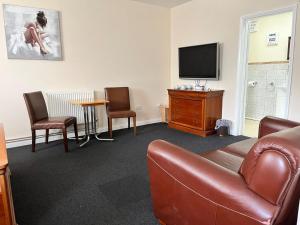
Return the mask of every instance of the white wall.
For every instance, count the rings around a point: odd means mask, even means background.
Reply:
[[[166,89],[177,84],[192,82],[178,79],[178,60],[177,47],[220,41],[223,45],[222,50],[222,69],[221,80],[208,82],[209,87],[225,90],[223,113],[223,117],[235,121],[237,81],[237,66],[240,17],[244,15],[286,6],[298,2],[294,0],[272,0],[256,1],[246,0],[242,2],[231,0],[225,2],[221,0],[211,1],[195,0],[171,9],[171,25],[170,21],[170,10],[165,8],[127,0],[91,0],[87,2],[76,0],[49,0],[45,1],[23,0],[0,0],[0,3],[13,4],[54,9],[61,11],[61,19],[64,60],[56,62],[46,61],[7,60],[6,53],[4,26],[0,26],[0,66],[1,70],[0,89],[0,120],[5,126],[7,139],[17,138],[30,136],[30,126],[22,94],[27,91],[44,90],[75,90],[96,89],[103,97],[103,87],[108,86],[131,86],[133,108],[138,105],[143,105],[143,111],[138,112],[138,121],[153,120],[159,117],[159,104],[167,102]],[[298,102],[300,95],[300,65],[295,63],[292,87],[289,118],[300,121],[300,106]],[[296,42],[295,62],[300,60],[300,45]],[[299,33],[300,25],[300,16],[298,16],[297,28]],[[0,24],[3,24],[2,10],[0,10]],[[106,127],[106,121],[104,117],[101,126]],[[171,50],[171,62],[169,60]],[[169,76],[171,72],[171,82]]]
[[[293,14],[292,12],[288,12],[276,15],[268,16],[256,19],[256,23],[257,31],[249,34],[249,51],[248,60],[250,63],[280,61],[287,61],[288,41],[288,37],[290,37],[292,33],[292,28]],[[271,33],[278,33],[278,44],[273,46],[268,46],[267,41],[267,36]]]
[[[222,50],[221,77],[221,81],[212,81],[208,82],[208,88],[225,89],[223,108],[223,117],[232,120],[235,126],[236,118],[236,112],[237,76],[238,48],[239,42],[240,20],[241,16],[262,11],[280,8],[286,6],[297,3],[297,0],[270,0],[258,1],[246,0],[242,1],[230,0],[225,1],[221,0],[210,1],[194,0],[183,5],[173,8],[171,12],[171,88],[178,84],[184,84],[192,82],[178,79],[178,47],[208,43],[219,41],[223,45]],[[296,42],[295,62],[290,107],[289,118],[300,121],[300,104],[298,104],[300,96],[300,64],[296,63],[300,60],[300,45]],[[300,16],[299,14],[297,24],[298,33],[300,30]],[[234,125],[234,132],[238,131]],[[298,35],[295,40],[299,40]]]
[[[98,91],[103,98],[103,88],[107,86],[127,86],[131,87],[132,106],[133,110],[137,106],[142,106],[144,110],[136,112],[138,121],[154,121],[160,117],[158,104],[165,102],[167,98],[166,90],[169,86],[169,80],[170,68],[169,63],[170,41],[170,10],[165,8],[127,0],[91,0],[87,1],[77,0],[49,0],[45,1],[25,0],[0,0],[0,3],[21,5],[59,10],[61,14],[61,26],[64,57],[64,61],[43,61],[7,60],[2,10],[0,10],[0,66],[1,70],[0,87],[0,121],[4,123],[7,139],[26,137],[31,135],[29,121],[22,93],[39,90],[45,91],[50,90],[87,90],[92,89]],[[106,128],[106,118],[102,118],[101,126]],[[122,121],[126,123],[127,119]]]

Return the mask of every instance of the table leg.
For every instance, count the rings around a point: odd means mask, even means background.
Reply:
[[[88,116],[89,112],[88,107],[83,107],[84,113],[85,130],[85,132],[86,139],[81,145],[80,143],[80,147],[82,147],[90,141],[89,123],[89,114]]]
[[[98,133],[97,132],[97,124],[96,113],[96,109],[94,105],[93,109],[93,113],[94,127],[94,134]]]
[[[82,109],[84,109],[84,114],[85,130],[85,134],[86,140],[79,146],[82,147],[90,141],[90,135],[94,135],[97,140],[102,141],[114,141],[114,139],[109,139],[99,138],[97,132],[97,126],[96,113],[95,106],[86,106]],[[90,128],[90,124],[91,122],[91,126]]]
[[[91,134],[95,134],[94,121],[94,106],[92,106],[90,107],[90,111],[91,125]]]
[[[90,136],[90,124],[89,111],[90,107],[88,105],[86,108],[87,125],[87,135]]]
[[[100,141],[114,141],[114,139],[106,138],[100,138],[97,136],[101,134],[96,135],[98,134],[95,134],[95,138]]]
[[[97,125],[96,118],[95,105],[92,110],[93,110],[93,115],[94,119],[93,117],[94,127],[94,135],[97,140],[102,141],[114,141],[114,139],[108,139],[100,138],[97,136],[101,134],[97,134],[97,128],[96,130]]]

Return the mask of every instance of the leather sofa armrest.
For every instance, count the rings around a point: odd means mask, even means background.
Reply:
[[[277,208],[273,205],[257,195],[248,188],[246,183],[241,175],[212,162],[196,154],[164,141],[158,140],[153,142],[149,145],[147,157],[150,176],[151,190],[154,206],[154,211],[159,214],[159,209],[155,209],[155,205],[163,205],[158,201],[164,201],[167,195],[171,196],[165,202],[170,205],[175,204],[178,193],[170,194],[168,190],[178,190],[181,186],[185,188],[189,194],[180,197],[189,202],[191,197],[195,202],[195,193],[197,197],[197,201],[201,201],[208,205],[212,205],[216,212],[214,213],[229,212],[228,216],[233,214],[248,220],[259,222],[256,224],[263,224],[271,220],[275,213]],[[174,180],[164,185],[164,176]],[[170,187],[164,194],[165,187],[171,183],[174,187]],[[158,188],[160,184],[162,189]]]
[[[289,120],[276,117],[266,116],[268,117],[265,117],[260,121],[258,138],[260,138],[269,134],[277,132],[285,129],[292,128],[297,127],[295,126],[300,126],[300,123]]]

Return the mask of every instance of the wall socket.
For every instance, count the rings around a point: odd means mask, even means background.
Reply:
[[[143,111],[143,106],[141,105],[137,105],[135,108],[136,111]]]

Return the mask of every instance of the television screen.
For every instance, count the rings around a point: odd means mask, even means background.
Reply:
[[[218,80],[219,76],[219,43],[213,43],[204,45],[194,46],[179,48],[179,77],[183,79],[195,79],[214,80]]]

